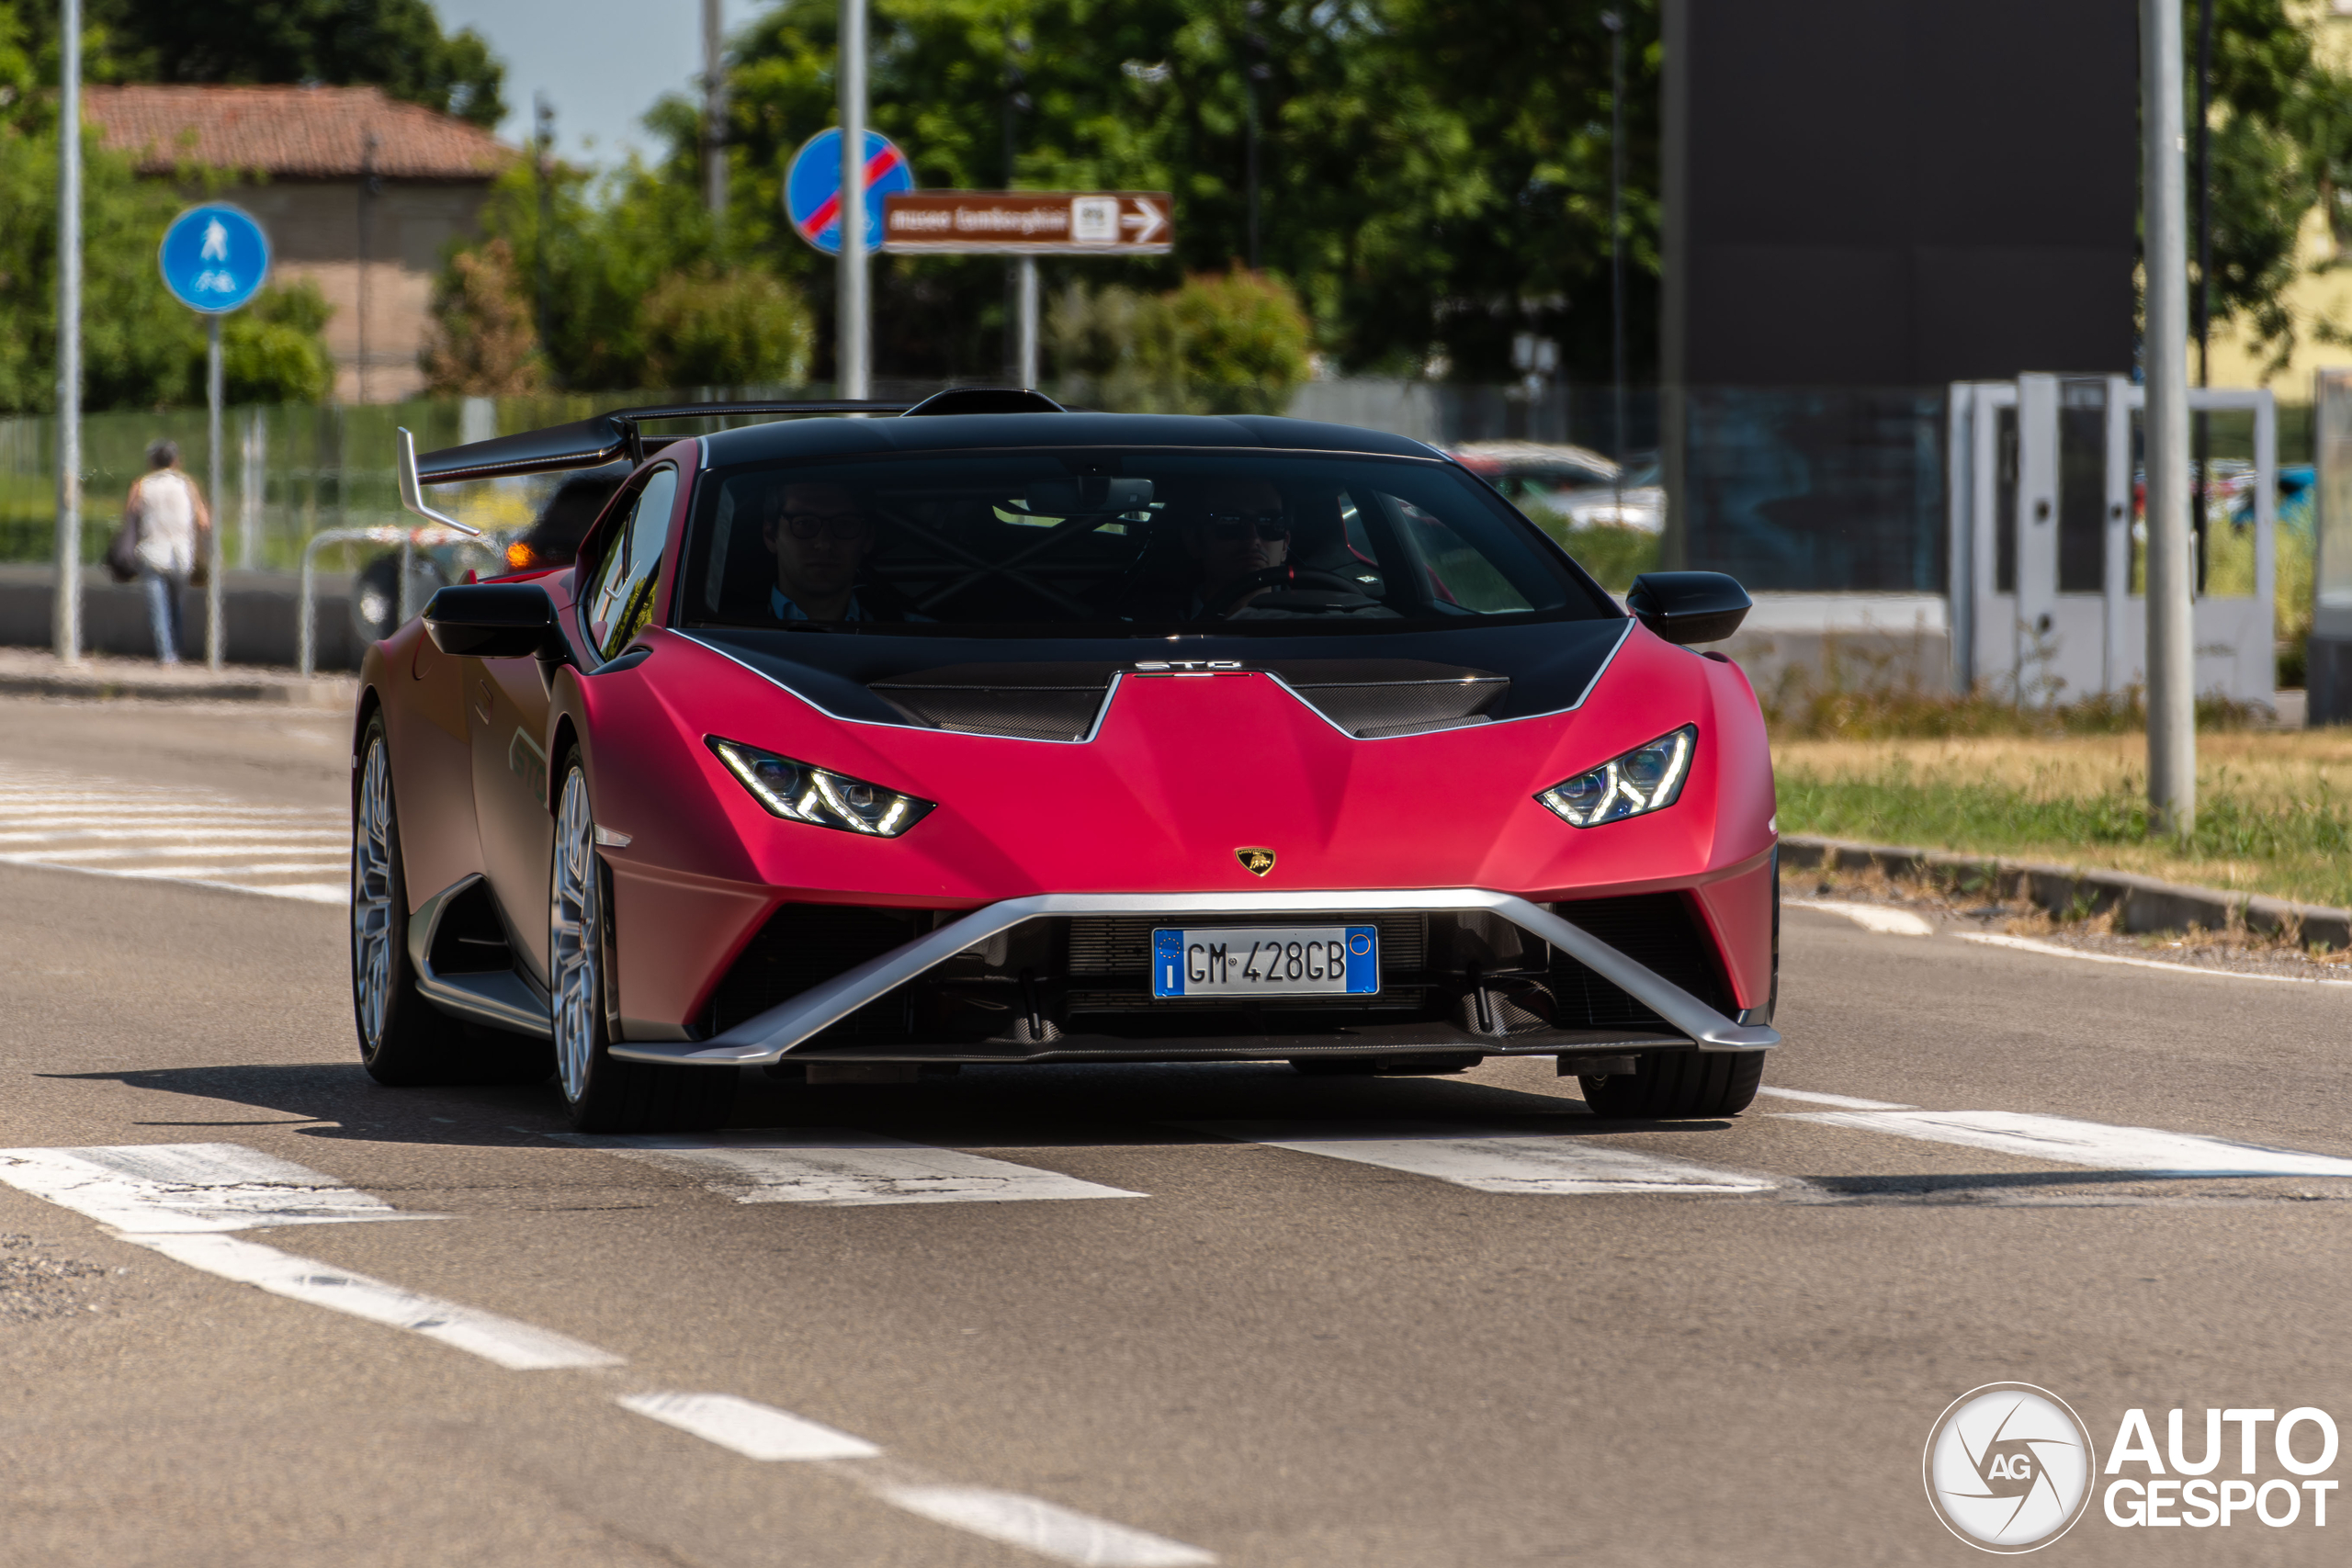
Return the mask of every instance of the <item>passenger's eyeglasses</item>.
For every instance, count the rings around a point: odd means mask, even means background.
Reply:
[[[868,520],[861,513],[825,514],[797,513],[786,514],[782,521],[793,538],[807,541],[823,536],[838,542],[852,542],[865,537],[871,530]]]
[[[1205,531],[1210,537],[1226,542],[1244,540],[1254,535],[1261,541],[1270,543],[1288,539],[1292,531],[1281,513],[1252,513],[1212,512],[1204,514]]]

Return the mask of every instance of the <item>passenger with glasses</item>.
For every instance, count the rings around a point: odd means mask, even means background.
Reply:
[[[777,622],[842,623],[872,619],[856,592],[856,578],[875,541],[872,522],[850,491],[836,484],[787,482],[770,491],[763,521],[763,542],[775,559],[775,580],[769,595],[769,610]]]
[[[1293,533],[1281,491],[1268,479],[1218,477],[1180,489],[1170,498],[1179,541],[1194,564],[1196,579],[1186,618],[1197,618],[1213,604],[1217,615],[1228,614],[1268,591],[1263,587],[1233,598],[1226,591],[1245,578],[1286,564]]]

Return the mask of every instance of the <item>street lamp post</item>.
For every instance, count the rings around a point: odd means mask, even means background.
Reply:
[[[837,378],[840,398],[864,400],[869,394],[869,321],[865,164],[866,30],[866,0],[841,0],[837,73],[840,100],[842,164],[837,300]]]
[[[2182,838],[2194,830],[2196,800],[2190,539],[2186,496],[2188,434],[2181,14],[2177,0],[2142,0],[2145,306],[2146,555],[2148,784],[2153,826]]]
[[[1622,194],[1623,179],[1623,17],[1614,10],[1603,13],[1600,20],[1611,35],[1611,189],[1610,209],[1612,374],[1613,390],[1612,423],[1613,454],[1619,467],[1614,488],[1618,520],[1623,521],[1623,475],[1627,454],[1627,378]]]
[[[79,0],[62,0],[57,316],[58,426],[57,468],[57,567],[53,625],[54,649],[61,660],[80,660],[81,452],[81,184],[80,137],[81,19]]]

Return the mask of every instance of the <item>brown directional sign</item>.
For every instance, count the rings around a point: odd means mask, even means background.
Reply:
[[[885,197],[882,239],[885,251],[911,254],[1157,254],[1170,252],[1172,243],[1172,199],[1162,192],[918,191],[894,193]]]

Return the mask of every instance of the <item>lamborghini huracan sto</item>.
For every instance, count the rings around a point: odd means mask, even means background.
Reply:
[[[814,1081],[888,1081],[978,1064],[1274,1061],[1307,1073],[1448,1073],[1500,1055],[1553,1056],[1601,1115],[1714,1118],[1747,1107],[1777,1035],[1776,808],[1763,719],[1739,668],[1693,646],[1728,637],[1749,605],[1737,583],[1710,572],[1649,573],[1620,606],[1555,543],[1461,464],[1404,437],[1275,418],[1066,412],[1035,393],[965,389],[914,405],[764,404],[637,410],[416,457],[403,452],[403,500],[426,517],[425,486],[632,464],[567,566],[448,588],[367,656],[354,731],[353,989],[363,1062],[384,1083],[555,1080],[579,1129],[646,1132],[718,1125],[745,1067]],[[664,421],[757,416],[710,434],[662,436]]]

